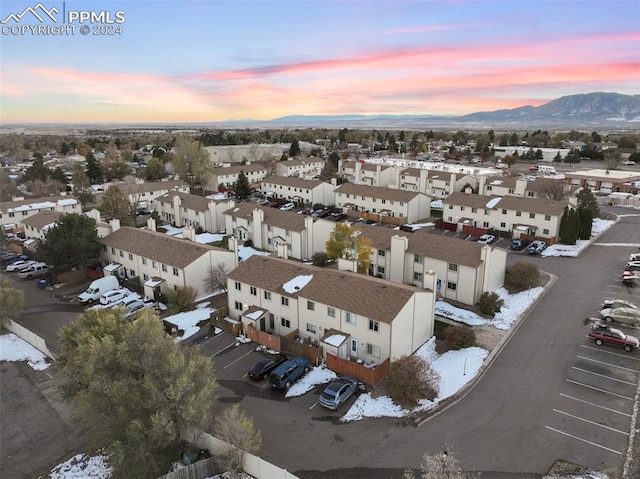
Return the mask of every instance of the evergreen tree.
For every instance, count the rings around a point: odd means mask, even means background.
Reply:
[[[101,247],[94,219],[77,213],[61,215],[54,225],[45,233],[44,240],[38,247],[38,256],[55,269],[66,266],[77,267],[83,267],[99,259]]]
[[[566,207],[564,216],[562,217],[566,216],[564,234],[561,238],[561,242],[565,244],[572,245],[576,244],[576,242],[579,236],[580,228],[580,218],[577,211],[575,209]]]
[[[241,170],[235,183],[234,182],[234,187],[235,195],[238,200],[244,200],[249,198],[251,194],[251,189],[247,178],[242,169]]]
[[[569,218],[569,213],[568,215],[569,207],[565,205],[562,217],[560,219],[558,234],[558,239],[560,242],[564,242],[566,235],[567,237],[567,233]]]
[[[593,218],[592,211],[588,208],[582,207],[578,207],[577,211],[579,216],[580,222],[579,235],[579,239],[584,240],[588,240],[591,238],[593,222]]]
[[[579,208],[585,208],[591,211],[592,218],[598,218],[600,213],[596,198],[593,194],[590,188],[584,187],[576,194],[577,204]]]
[[[291,144],[289,152],[289,157],[293,158],[298,156],[299,154],[300,156],[301,149],[300,151],[299,141],[295,138],[291,143]]]
[[[92,184],[98,184],[102,183],[104,177],[102,169],[100,164],[91,152],[86,155],[86,174]]]

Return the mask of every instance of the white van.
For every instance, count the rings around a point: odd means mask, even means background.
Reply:
[[[555,168],[555,167],[547,165],[537,165],[538,167],[538,172],[542,173],[553,174],[558,174]]]
[[[101,296],[105,293],[120,288],[120,285],[116,276],[106,276],[93,281],[85,292],[81,293],[78,297],[79,302],[84,303],[92,303],[100,299]]]

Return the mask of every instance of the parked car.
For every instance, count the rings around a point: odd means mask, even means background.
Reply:
[[[490,244],[495,241],[496,237],[493,235],[487,234],[483,234],[477,241],[478,243],[487,245]]]
[[[34,278],[41,277],[49,274],[49,270],[48,266],[44,263],[35,263],[26,268],[22,270],[18,273],[20,278],[27,279],[29,280]]]
[[[116,307],[123,307],[128,309],[130,305],[131,305],[135,302],[142,300],[141,296],[137,293],[131,292],[126,296],[119,300],[109,304],[105,306],[109,308]]]
[[[589,338],[594,340],[595,344],[599,346],[606,344],[616,346],[623,347],[625,351],[630,352],[636,349],[640,346],[640,340],[634,336],[628,335],[617,329],[603,326],[599,324],[594,324],[591,328],[588,334]]]
[[[627,308],[625,307],[636,309],[640,309],[637,305],[625,300],[615,299],[603,298],[602,309],[611,308],[611,309],[618,308]]]
[[[277,389],[284,389],[289,387],[294,382],[300,378],[310,369],[309,362],[306,358],[300,357],[295,357],[282,363],[270,373],[269,378],[271,385]]]
[[[640,271],[640,261],[631,261],[627,263],[625,267],[625,271]]]
[[[341,221],[347,218],[347,215],[342,213],[332,213],[331,216],[332,220],[337,221],[335,222]]]
[[[546,242],[540,240],[536,240],[531,243],[527,249],[528,253],[531,254],[538,254],[545,250],[547,246]]]
[[[285,211],[290,211],[294,209],[295,208],[295,204],[293,203],[286,203],[280,207],[280,210]]]
[[[529,245],[529,241],[524,239],[516,239],[512,241],[510,245],[512,250],[518,250],[518,251],[523,249],[527,246]]]
[[[344,376],[335,380],[328,384],[321,394],[318,402],[323,406],[329,409],[336,410],[350,398],[355,393],[359,386],[359,381],[353,377]]]
[[[9,272],[13,272],[20,271],[36,263],[37,263],[37,261],[31,260],[19,260],[11,263],[6,266],[5,271]]]
[[[622,281],[623,285],[631,287],[636,287],[634,286],[640,285],[640,276],[634,272],[625,271],[622,276]]]
[[[131,294],[131,291],[125,288],[123,289],[118,289],[107,292],[101,295],[100,300],[100,304],[107,305],[121,300],[127,296]]]
[[[636,164],[635,161],[629,160],[625,161],[622,161],[623,165],[630,166],[632,166]]]
[[[640,325],[640,309],[628,308],[606,308],[602,310],[601,309],[600,314],[602,318],[609,322],[614,321],[621,323],[632,325]]]
[[[286,360],[286,358],[278,356],[279,357],[264,358],[259,360],[255,363],[251,367],[248,372],[248,376],[252,379],[256,380],[267,379],[267,378],[271,372]]]
[[[529,167],[529,171],[538,171],[539,169],[540,168],[536,165],[534,165]]]
[[[629,262],[638,261],[640,261],[640,253],[632,253],[629,257]]]

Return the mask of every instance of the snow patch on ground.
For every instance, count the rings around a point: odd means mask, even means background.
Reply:
[[[300,396],[313,389],[317,385],[327,383],[337,378],[338,377],[335,372],[323,366],[319,366],[313,368],[298,381],[288,389],[285,395],[287,398],[296,396]]]
[[[111,475],[111,470],[107,463],[107,457],[103,455],[99,455],[91,457],[81,453],[58,465],[51,470],[50,479],[108,479]]]
[[[590,240],[578,240],[575,245],[554,244],[548,247],[541,253],[541,256],[554,256],[577,257],[589,244]],[[615,222],[611,220],[605,220],[598,218],[593,219],[592,234],[592,239],[598,236],[611,227]]]
[[[34,347],[14,334],[10,333],[8,334],[0,335],[0,361],[9,361],[13,362],[20,361],[26,361],[31,368],[35,370],[42,370],[46,369],[51,365],[47,361],[47,357]]]

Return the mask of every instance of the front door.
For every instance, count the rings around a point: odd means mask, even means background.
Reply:
[[[353,358],[358,358],[358,340],[355,338],[351,338],[350,352],[350,356]]]
[[[266,332],[266,325],[265,316],[263,315],[260,319],[260,331]]]

